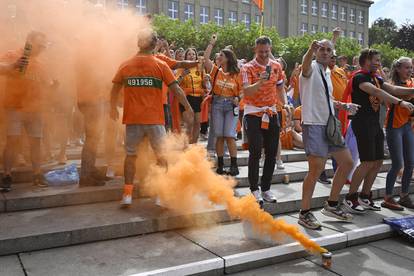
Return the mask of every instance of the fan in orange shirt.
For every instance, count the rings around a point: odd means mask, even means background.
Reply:
[[[337,57],[335,53],[334,54],[331,58],[329,65],[328,65],[331,71],[331,75],[330,75],[333,87],[333,91],[332,95],[336,101],[342,101],[343,94],[347,85],[348,81],[347,75],[346,74],[344,70],[336,65],[337,59]]]
[[[117,120],[119,115],[116,106],[118,96],[123,88],[124,94],[124,105],[123,122],[126,126],[126,156],[124,166],[124,172],[125,182],[123,198],[121,202],[122,206],[128,206],[132,204],[132,198],[133,182],[135,174],[136,149],[146,136],[158,157],[161,143],[166,134],[164,116],[162,83],[165,82],[178,99],[185,109],[183,115],[187,120],[191,120],[193,115],[193,111],[182,90],[178,85],[172,72],[166,63],[157,58],[151,54],[154,49],[157,41],[157,35],[153,34],[146,40],[139,40],[140,53],[126,61],[121,65],[113,79],[113,85],[111,93],[111,110],[110,114],[112,119]],[[165,163],[160,157],[158,162]]]

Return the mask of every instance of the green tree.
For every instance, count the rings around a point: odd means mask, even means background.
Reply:
[[[391,45],[396,46],[396,42],[398,31],[398,29],[396,23],[392,19],[386,18],[379,18],[374,21],[374,22],[369,30],[369,45],[377,44],[381,44],[385,41],[391,43]]]
[[[396,40],[397,42],[398,47],[412,51],[414,51],[414,24],[409,24],[411,23],[407,22],[406,23],[402,25],[398,31]]]

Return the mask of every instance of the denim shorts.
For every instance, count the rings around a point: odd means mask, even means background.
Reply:
[[[142,141],[143,141],[145,137],[148,137],[151,146],[155,152],[159,152],[166,134],[165,125],[146,125],[130,124],[126,126],[125,147],[127,155],[134,156],[136,155],[137,148]]]
[[[233,97],[227,97],[213,96],[212,111],[213,130],[215,137],[228,137],[235,138],[237,134],[236,131],[238,119],[238,116],[235,116],[233,112],[234,107],[233,104]]]
[[[39,112],[23,112],[13,108],[8,108],[5,110],[6,124],[6,128],[7,136],[19,136],[23,134],[22,130],[24,128],[26,132],[29,137],[37,138],[41,138],[43,130],[42,114]]]
[[[318,125],[302,125],[302,134],[305,152],[308,157],[310,155],[324,158],[328,158],[330,153],[340,151],[346,149],[346,145],[342,146],[334,146],[329,143],[326,137],[326,126]]]

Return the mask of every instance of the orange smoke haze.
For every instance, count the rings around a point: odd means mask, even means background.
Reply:
[[[233,189],[236,185],[235,179],[225,177],[215,174],[212,168],[212,163],[206,159],[207,154],[204,148],[199,145],[194,145],[188,146],[185,137],[181,136],[172,135],[167,138],[164,147],[163,156],[167,161],[169,170],[155,165],[155,163],[149,164],[149,159],[145,158],[138,158],[144,161],[138,163],[138,167],[142,166],[146,169],[139,169],[140,172],[147,171],[146,176],[141,184],[147,194],[153,197],[159,197],[162,205],[174,210],[178,212],[187,213],[201,205],[206,206],[213,204],[225,206],[230,216],[235,219],[239,219],[250,222],[256,231],[261,234],[266,235],[277,241],[284,236],[288,236],[299,242],[304,248],[313,253],[321,253],[326,252],[326,250],[300,232],[298,226],[288,224],[282,219],[275,219],[268,213],[262,210],[252,195],[245,196],[241,198],[234,197]]]

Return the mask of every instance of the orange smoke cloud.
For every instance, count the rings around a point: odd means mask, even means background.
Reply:
[[[155,197],[159,197],[162,205],[179,212],[186,213],[197,208],[200,204],[204,205],[213,204],[222,205],[226,207],[229,214],[233,219],[239,219],[250,222],[256,231],[262,234],[268,235],[275,240],[279,240],[282,234],[289,236],[300,243],[305,249],[313,253],[321,253],[326,252],[326,250],[300,232],[298,226],[288,224],[282,219],[275,219],[268,213],[262,210],[252,195],[245,196],[241,198],[234,197],[233,189],[236,185],[235,180],[215,174],[212,168],[212,163],[206,159],[206,151],[201,145],[194,145],[188,146],[184,137],[172,135],[166,139],[163,157],[168,161],[168,170],[159,166],[146,164],[148,170],[142,185],[148,195]]]

